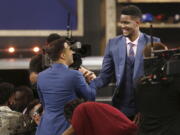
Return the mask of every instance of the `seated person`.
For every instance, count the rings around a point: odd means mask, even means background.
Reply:
[[[27,135],[28,131],[29,133],[30,128],[27,120],[26,117],[24,117],[22,113],[14,111],[10,109],[10,103],[11,103],[13,99],[14,87],[12,84],[3,82],[4,83],[0,83],[0,134],[3,135]]]
[[[11,109],[22,113],[25,114],[27,108],[26,108],[29,103],[34,99],[34,97],[32,89],[27,86],[20,86],[15,88],[15,92],[13,96],[14,96],[14,100],[11,105]]]
[[[157,77],[155,78],[150,79],[146,80],[143,80],[139,81],[138,85],[135,91],[136,103],[139,113],[140,111],[139,131],[138,135],[180,135],[180,127],[179,129],[180,121],[180,86],[179,88],[180,78],[178,77],[172,76],[168,76],[165,74],[159,77],[156,73],[152,75]],[[148,46],[144,49],[144,54],[145,58],[151,56],[151,50],[152,50],[150,45],[146,45]],[[158,47],[161,50],[166,50],[166,48],[164,44],[160,43],[155,43],[153,47],[153,50],[157,50]],[[159,65],[159,63],[157,63],[157,68]]]
[[[85,102],[83,103],[80,99],[76,99],[72,101],[65,105],[64,112],[65,116],[72,125],[62,134],[65,135],[74,135],[74,133],[78,135],[134,135],[136,134],[137,126],[131,121],[122,113],[117,109],[113,107],[110,105],[101,103],[93,102]]]

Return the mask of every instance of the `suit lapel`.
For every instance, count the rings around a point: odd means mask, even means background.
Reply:
[[[117,59],[116,58],[116,63],[118,64],[116,68],[118,69],[118,73],[116,75],[120,76],[119,77],[118,81],[117,79],[117,83],[118,85],[121,81],[123,76],[125,66],[126,56],[126,51],[127,53],[126,48],[126,42],[125,37],[122,37],[122,38],[118,40],[116,44],[117,44],[117,48],[114,49],[116,49],[115,52],[118,52],[113,54],[116,55]]]
[[[137,46],[137,50],[135,60],[134,71],[133,75],[133,79],[136,78],[140,64],[142,58],[143,60],[143,50],[146,43],[147,42],[145,38],[144,39],[144,35],[145,34],[141,33]]]
[[[122,60],[122,65],[125,65],[126,55],[127,51],[126,50],[126,41],[124,36],[122,39],[123,40],[120,40],[118,44],[119,48],[118,52],[119,56],[119,59],[118,60]],[[121,61],[117,61],[119,62]],[[118,65],[120,65],[119,63]]]

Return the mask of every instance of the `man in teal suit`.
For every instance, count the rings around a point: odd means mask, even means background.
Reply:
[[[141,32],[140,31],[139,27],[141,22],[141,18],[142,14],[140,9],[135,6],[132,5],[124,7],[121,11],[120,22],[122,31],[122,35],[120,35],[112,39],[110,39],[106,47],[105,53],[103,61],[102,69],[99,76],[95,79],[93,80],[95,83],[97,88],[100,88],[106,85],[110,82],[111,78],[114,73],[116,80],[116,85],[118,88],[115,92],[113,98],[113,105],[119,109],[124,113],[131,119],[133,119],[133,118],[136,113],[136,108],[134,100],[134,88],[136,84],[135,81],[144,74],[143,67],[143,53],[142,53],[145,46],[147,44],[151,42],[151,37],[148,35]],[[153,41],[156,42],[160,42],[160,38],[153,37]]]
[[[73,52],[70,48],[70,43],[63,38],[57,40],[52,42],[47,50],[47,53],[54,63],[52,66],[45,70],[39,73],[37,83],[38,90],[38,94],[39,96],[44,109],[44,111],[37,129],[36,135],[61,135],[64,131],[69,125],[64,116],[64,105],[70,101],[77,98],[78,97],[83,98],[87,100],[95,100],[96,91],[94,82],[87,84],[85,78],[84,78],[82,73],[76,70],[69,69],[68,66],[72,64],[73,62]]]

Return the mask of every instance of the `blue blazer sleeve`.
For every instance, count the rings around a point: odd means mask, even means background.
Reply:
[[[96,90],[95,85],[92,81],[90,84],[87,83],[83,75],[81,75],[83,74],[77,71],[74,80],[75,78],[75,89],[77,94],[82,97],[88,100],[90,100],[94,101],[96,96]]]
[[[109,41],[106,47],[104,56],[103,61],[102,68],[100,72],[100,74],[94,81],[97,88],[100,88],[106,85],[110,82],[111,78],[114,73],[114,64],[111,52],[111,47],[113,43],[113,40],[109,40]]]
[[[44,104],[44,100],[41,92],[39,86],[37,82],[37,90],[40,101],[43,106],[43,109],[45,107]]]

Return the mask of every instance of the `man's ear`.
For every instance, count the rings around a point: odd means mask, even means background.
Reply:
[[[63,53],[61,53],[60,56],[61,59],[64,59],[65,58],[65,54]]]
[[[13,96],[12,94],[8,100],[8,104],[11,105],[13,104],[14,100],[15,93],[14,95],[13,93]]]
[[[141,20],[138,18],[135,20],[137,25],[140,25],[141,24]]]
[[[135,21],[137,25],[140,25],[141,23],[141,19],[137,17],[136,17],[131,18]]]

